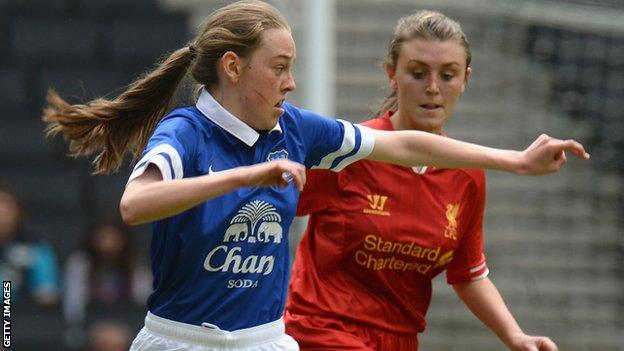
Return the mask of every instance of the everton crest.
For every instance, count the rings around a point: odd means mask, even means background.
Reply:
[[[271,161],[283,159],[288,159],[288,152],[284,149],[279,149],[281,150],[274,151],[268,154],[267,161]]]

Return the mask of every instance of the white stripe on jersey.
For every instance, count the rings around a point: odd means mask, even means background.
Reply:
[[[153,148],[145,155],[141,159],[136,166],[129,178],[128,183],[142,174],[150,163],[156,165],[160,171],[164,180],[180,179],[183,178],[183,168],[181,158],[175,148],[168,144],[162,144]],[[162,154],[162,153],[167,154],[171,160],[171,164]],[[171,169],[173,170],[173,174],[171,174]]]
[[[361,136],[361,143],[358,152],[344,159],[340,162],[336,166],[333,170],[337,172],[341,170],[350,164],[366,157],[372,152],[374,145],[375,140],[371,129],[365,126],[358,126],[360,125],[354,127],[359,129]]]
[[[368,156],[372,150],[374,143],[374,138],[367,128],[360,126],[356,126],[346,121],[339,119],[336,120],[344,126],[344,134],[342,143],[339,149],[327,155],[321,159],[319,165],[311,168],[331,169],[335,171],[339,171],[351,163]],[[361,142],[359,148],[355,154],[346,158],[333,168],[331,168],[332,163],[338,158],[352,152],[356,144],[356,134],[355,127],[360,131]]]
[[[477,276],[471,278],[472,281],[480,280],[486,278],[489,274],[489,269],[486,269],[483,273]]]
[[[335,159],[348,153],[352,151],[355,145],[355,133],[354,126],[350,123],[343,120],[338,119],[337,121],[343,124],[344,130],[344,134],[343,138],[342,143],[339,149],[333,152],[328,154],[322,158],[318,166],[314,166],[313,168],[330,169],[332,164]]]
[[[470,269],[470,273],[474,273],[484,268],[486,264],[484,261],[483,263],[477,266]]]

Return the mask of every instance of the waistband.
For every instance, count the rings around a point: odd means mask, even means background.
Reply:
[[[285,335],[285,329],[283,320],[279,319],[272,322],[249,328],[242,329],[234,331],[228,331],[207,327],[188,324],[174,321],[160,317],[148,312],[145,321],[145,327],[148,331],[161,336],[199,345],[220,348],[226,348],[249,347],[269,342]]]

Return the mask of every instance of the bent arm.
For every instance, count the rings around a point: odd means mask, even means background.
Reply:
[[[144,173],[128,183],[120,202],[120,211],[124,222],[134,225],[161,219],[176,215],[210,199],[214,198],[243,186],[269,186],[273,185],[286,186],[292,182],[300,191],[305,183],[305,168],[300,164],[290,161],[281,160],[248,166],[238,167],[212,175],[206,175],[195,177],[170,180],[164,180],[158,168],[153,165],[148,166]],[[283,176],[289,173],[292,178]]]
[[[589,159],[588,155],[580,144],[573,140],[559,140],[542,134],[536,141],[523,151],[506,150],[486,147],[420,131],[388,131],[372,130],[375,140],[374,147],[368,159],[392,163],[405,166],[427,165],[443,168],[478,168],[502,170],[525,175],[537,175],[558,171],[566,161],[565,151],[571,152],[581,159]]]
[[[489,278],[485,278],[467,283],[453,285],[455,291],[460,298],[464,303],[479,320],[497,335],[502,342],[510,349],[515,351],[536,350],[557,351],[557,346],[547,337],[530,336],[525,334],[520,327],[505,304],[499,292]]]
[[[236,169],[209,176],[203,176],[173,180],[163,180],[160,171],[154,165],[150,165],[143,174],[128,183],[120,202],[120,211],[124,222],[135,225],[172,216],[189,209],[205,201],[242,186],[244,182],[241,169]]]

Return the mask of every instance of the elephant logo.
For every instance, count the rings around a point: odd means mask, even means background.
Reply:
[[[276,243],[280,243],[283,235],[283,230],[281,226],[281,217],[274,206],[264,201],[258,200],[254,200],[241,208],[235,217],[233,217],[224,235],[223,242],[242,242],[246,241],[250,243],[260,242],[265,243],[271,242]]]
[[[279,222],[272,222],[268,221],[266,222],[262,222],[259,227],[257,237],[258,241],[267,243],[271,241],[271,237],[274,243],[280,243],[281,241],[283,231],[281,226]]]
[[[233,242],[244,241],[248,236],[249,232],[248,223],[243,222],[241,223],[231,223],[231,224],[226,231],[223,242],[235,241]]]

